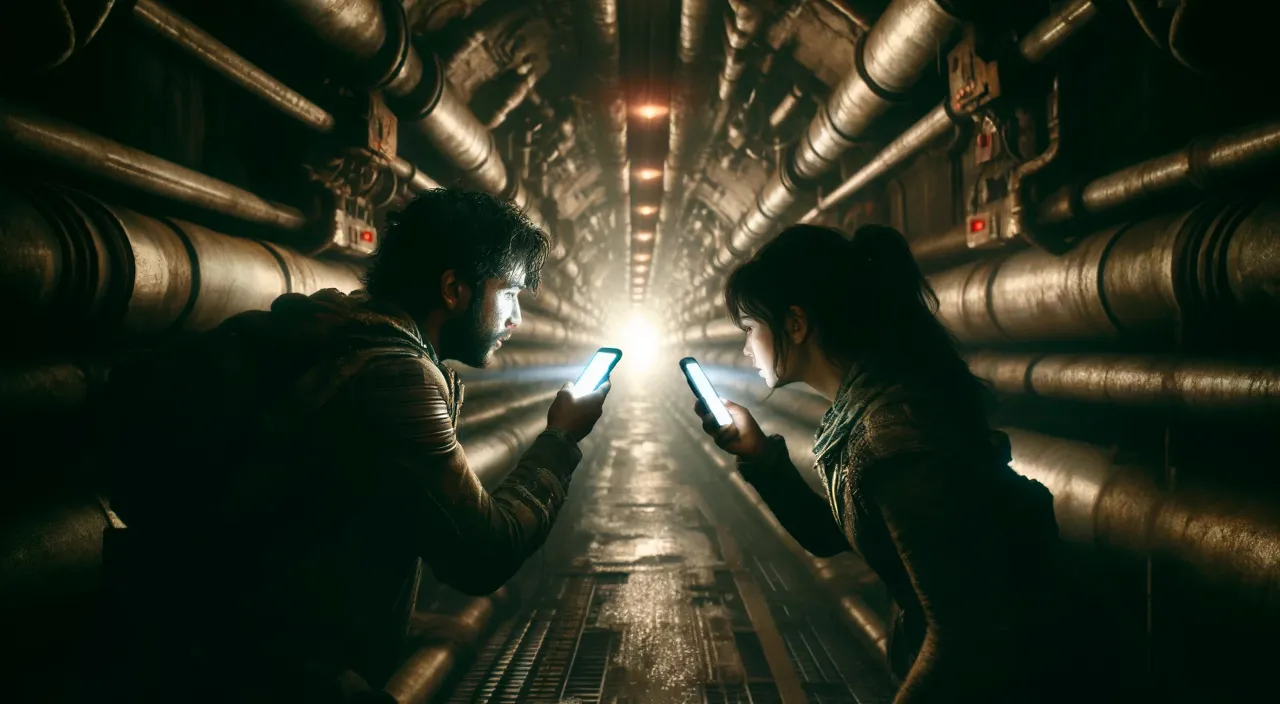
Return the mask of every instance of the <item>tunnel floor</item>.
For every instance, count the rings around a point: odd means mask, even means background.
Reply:
[[[832,599],[709,455],[689,429],[692,416],[677,398],[642,397],[613,398],[571,487],[568,505],[542,553],[533,557],[514,581],[521,603],[479,651],[469,669],[436,702],[713,703],[871,703],[891,701],[893,692],[878,655],[844,624]]]

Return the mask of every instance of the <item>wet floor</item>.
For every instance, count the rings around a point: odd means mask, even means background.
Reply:
[[[893,693],[877,654],[844,624],[833,599],[816,585],[808,570],[734,485],[691,429],[684,397],[642,397],[613,398],[570,488],[569,502],[547,545],[514,580],[522,603],[481,649],[468,671],[440,702],[556,702],[654,704],[874,703],[891,701]]]

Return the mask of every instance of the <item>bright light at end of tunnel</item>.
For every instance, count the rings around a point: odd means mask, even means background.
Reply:
[[[638,381],[648,376],[661,352],[661,342],[658,329],[649,317],[637,310],[622,320],[610,338],[617,341],[624,354],[619,366],[620,374],[614,375],[621,379],[632,379]],[[643,296],[643,292],[633,291],[633,300],[638,300]],[[625,372],[620,368],[626,366]]]
[[[637,171],[637,176],[640,180],[647,181],[651,181],[661,177],[662,173],[661,169],[651,168],[642,168]]]
[[[638,106],[634,112],[639,116],[646,119],[654,119],[667,114],[667,109],[665,106],[656,104],[647,104]]]
[[[646,216],[651,215],[657,212],[657,207],[650,205],[644,205],[637,208],[636,211],[638,214]]]

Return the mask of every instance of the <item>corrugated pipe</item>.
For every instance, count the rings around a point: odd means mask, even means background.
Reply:
[[[331,133],[335,124],[335,118],[322,108],[282,83],[229,48],[200,28],[155,0],[136,0],[133,8],[134,18],[140,25],[174,45],[215,72],[259,98],[269,105],[318,133],[325,134]],[[421,191],[439,187],[438,183],[403,158],[395,157],[388,164],[392,172],[413,191]]]
[[[333,51],[365,71],[366,85],[384,90],[389,97],[389,104],[404,124],[413,124],[434,148],[457,167],[472,186],[514,202],[542,229],[549,231],[547,222],[532,200],[528,189],[503,161],[493,136],[456,94],[450,85],[438,57],[431,55],[424,61],[410,40],[411,34],[402,6],[398,3],[380,3],[376,0],[281,0],[280,4],[299,21],[309,26],[318,38]],[[553,250],[553,261],[560,261],[567,254],[561,245]]]
[[[327,287],[347,291],[361,288],[355,265],[310,259],[284,246],[228,236],[188,222],[148,217],[124,208],[109,206],[86,194],[64,189],[34,188],[18,191],[0,188],[0,294],[6,302],[4,327],[12,332],[35,330],[78,338],[85,334],[147,334],[179,329],[205,330],[242,311],[268,308],[275,298],[287,292],[310,293]]]
[[[308,224],[305,215],[298,208],[265,200],[248,191],[147,153],[115,142],[66,122],[47,117],[25,107],[0,99],[0,149],[39,159],[69,170],[86,173],[110,182],[123,184],[149,194],[253,223],[290,231],[301,231]]]
[[[680,337],[680,341],[687,344],[697,344],[718,345],[736,343],[741,344],[745,342],[745,333],[726,317],[716,317],[704,323],[690,326],[684,329]]]
[[[963,343],[1060,340],[1098,340],[1132,336],[1172,339],[1178,321],[1229,317],[1260,321],[1273,320],[1280,308],[1280,196],[1225,204],[1204,203],[1182,213],[1173,213],[1107,229],[1085,238],[1062,257],[1038,250],[1028,250],[951,269],[930,278],[940,302],[939,316]]]
[[[724,63],[718,81],[717,93],[719,98],[708,141],[712,143],[718,140],[728,122],[732,109],[738,104],[734,100],[738,84],[746,68],[746,51],[763,27],[763,12],[754,0],[729,0],[730,12],[725,15]]]
[[[747,255],[765,238],[796,201],[802,184],[826,173],[844,152],[874,121],[916,84],[927,68],[934,64],[943,46],[949,41],[962,22],[935,0],[894,0],[867,34],[860,40],[855,57],[856,68],[835,87],[799,142],[770,176],[752,206],[731,234],[726,248],[718,251],[704,278],[729,269],[738,259]]]
[[[1080,187],[1060,190],[1037,205],[1036,223],[1040,225],[1058,225],[1083,216],[1099,216],[1194,190],[1209,191],[1236,181],[1243,175],[1261,172],[1280,161],[1280,122],[1272,121],[1224,134],[1197,139],[1186,148],[1147,160],[1090,181]],[[968,245],[966,229],[961,226],[936,234],[913,239],[911,243],[912,252],[921,263],[959,259],[975,252]]]
[[[501,608],[511,598],[505,586],[489,596],[472,598],[458,613],[447,616],[448,632],[431,642],[425,642],[413,652],[390,679],[384,689],[399,704],[426,704],[440,691],[452,672],[464,659],[466,654],[478,648],[496,625]],[[432,615],[433,631],[438,631],[441,618],[437,615]]]
[[[630,190],[629,166],[627,152],[627,103],[622,92],[620,77],[620,50],[617,0],[588,0],[587,13],[590,20],[586,35],[589,59],[592,63],[599,93],[596,144],[606,186],[611,197],[618,198],[620,213],[628,213],[630,208],[628,197]]]

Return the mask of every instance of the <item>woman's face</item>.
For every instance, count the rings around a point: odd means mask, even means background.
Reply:
[[[743,352],[751,360],[753,365],[770,388],[775,388],[779,380],[775,365],[773,336],[768,326],[752,318],[744,317],[741,322],[746,331],[746,339]]]

